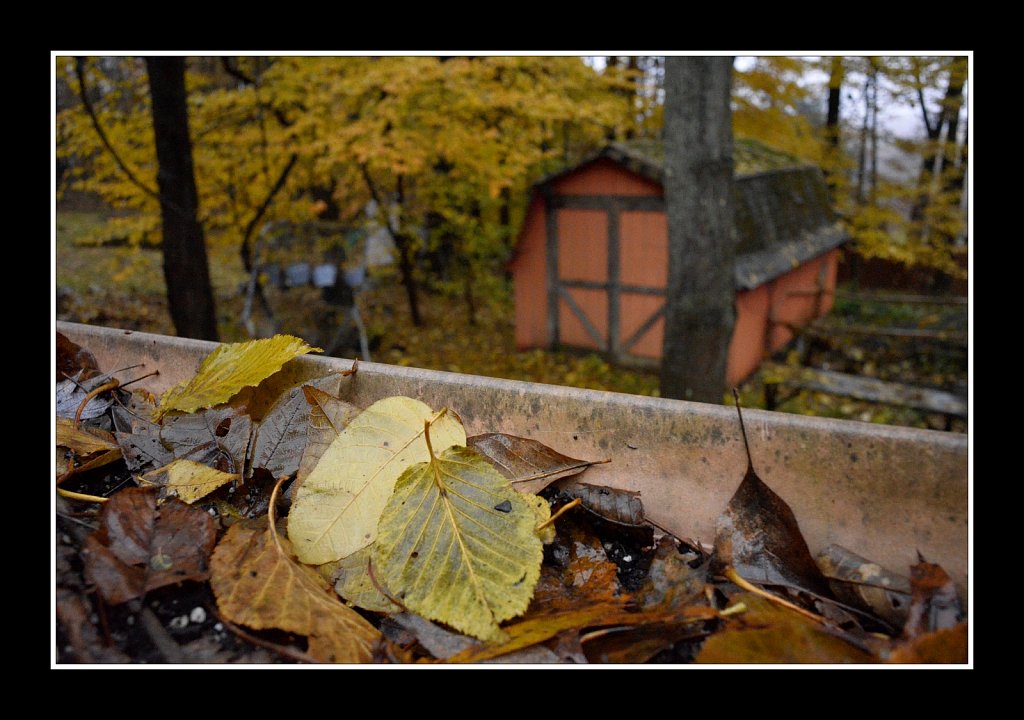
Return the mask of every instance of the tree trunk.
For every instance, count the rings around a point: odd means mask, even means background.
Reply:
[[[733,142],[730,98],[733,57],[668,57],[665,66],[665,195],[669,232],[669,272],[660,392],[661,396],[721,404],[725,390],[728,351],[735,319],[735,244],[733,182]]]
[[[211,285],[203,230],[197,219],[198,202],[189,132],[185,82],[185,59],[181,57],[146,57],[152,108],[152,114],[158,169],[157,179],[161,205],[163,244],[163,264],[170,313],[178,336],[214,340],[218,339],[214,298]]]
[[[836,205],[839,195],[839,180],[842,170],[840,166],[841,150],[841,135],[840,114],[842,87],[845,71],[842,57],[836,56],[831,59],[831,69],[827,101],[826,138],[828,145],[825,152],[826,161],[824,169],[832,203]]]

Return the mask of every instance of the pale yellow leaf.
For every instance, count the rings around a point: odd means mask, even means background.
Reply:
[[[189,460],[179,459],[140,477],[143,482],[164,488],[163,497],[177,497],[186,504],[191,504],[229,482],[240,480],[240,474],[226,473],[206,465]]]
[[[158,417],[170,411],[194,412],[199,409],[212,407],[228,400],[245,387],[256,385],[275,373],[288,361],[309,352],[323,350],[307,345],[301,338],[285,335],[276,335],[272,338],[222,345],[215,350],[203,361],[194,377],[167,390],[162,397]]]
[[[399,396],[386,398],[375,403],[352,420],[329,447],[294,496],[288,519],[288,535],[300,560],[310,565],[319,565],[343,558],[372,543],[376,537],[378,520],[399,476],[406,468],[429,459],[429,452],[423,439],[424,423],[435,415],[429,406],[415,399]],[[465,429],[457,417],[448,411],[431,425],[431,437],[438,450],[466,443]]]

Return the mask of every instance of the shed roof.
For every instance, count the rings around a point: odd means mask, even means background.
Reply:
[[[738,140],[734,143],[735,179],[735,217],[737,248],[735,278],[737,289],[751,289],[779,276],[796,266],[841,245],[849,239],[836,217],[828,198],[828,191],[821,169],[802,163],[795,158],[751,140]],[[659,140],[644,139],[610,144],[577,165],[544,178],[535,184],[538,188],[546,186],[603,158],[607,158],[635,174],[661,185],[664,181],[664,144]]]

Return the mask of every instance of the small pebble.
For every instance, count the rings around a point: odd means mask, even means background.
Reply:
[[[129,615],[126,619],[126,623],[130,626],[134,625],[135,623],[135,616],[131,615]]]
[[[622,558],[623,562],[631,562],[632,560],[633,559],[631,555],[624,555]]]
[[[190,612],[189,619],[194,623],[200,624],[206,621],[206,612],[203,607],[197,606]]]
[[[182,616],[177,616],[171,619],[169,623],[169,627],[173,629],[182,629],[186,627],[189,623],[189,617],[185,615],[180,615]]]
[[[216,632],[220,632],[224,630],[224,625],[219,622],[214,625],[214,629]]]

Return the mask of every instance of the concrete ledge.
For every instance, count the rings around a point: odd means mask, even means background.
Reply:
[[[416,397],[436,408],[448,406],[463,418],[469,434],[498,431],[536,439],[567,455],[585,459],[611,459],[611,463],[588,468],[582,480],[640,492],[647,517],[682,537],[712,542],[716,520],[745,474],[746,462],[735,409],[727,407],[360,362],[358,373],[342,385],[345,398],[364,407],[377,399],[398,394]],[[812,553],[835,542],[896,572],[908,574],[919,550],[928,561],[941,564],[956,582],[965,601],[969,564],[968,439],[965,435],[749,410],[744,413],[757,473],[793,508]],[[138,363],[161,373],[145,385],[156,394],[191,376],[215,343],[60,322],[55,329],[94,353],[103,371]],[[352,361],[306,355],[285,366],[296,382],[351,367]]]

